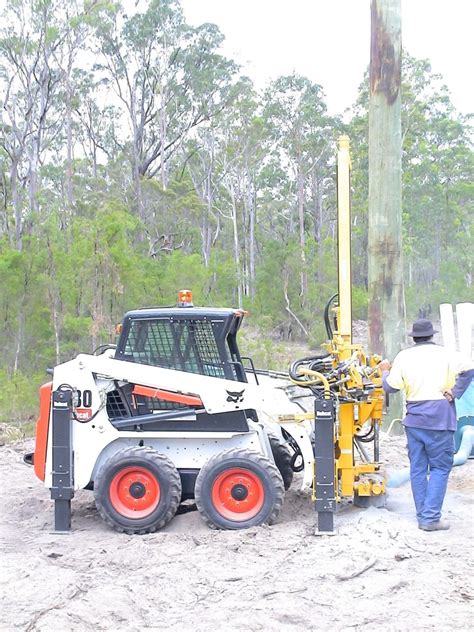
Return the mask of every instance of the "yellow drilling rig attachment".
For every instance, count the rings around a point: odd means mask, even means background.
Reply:
[[[366,356],[361,345],[352,344],[351,228],[350,199],[350,141],[346,135],[338,138],[337,169],[338,251],[338,293],[331,298],[326,306],[324,317],[329,341],[321,346],[326,350],[322,355],[297,361],[290,368],[290,377],[294,383],[312,390],[315,395],[314,432],[314,449],[315,471],[313,485],[313,497],[318,515],[318,533],[332,533],[334,529],[334,513],[338,502],[343,498],[352,498],[355,504],[360,506],[383,505],[385,498],[385,480],[379,464],[379,431],[381,423],[384,397],[378,365],[382,359],[376,355]],[[371,456],[367,449],[372,444]],[[337,297],[337,304],[331,306]]]

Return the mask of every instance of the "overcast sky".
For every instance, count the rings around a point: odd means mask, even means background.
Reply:
[[[364,71],[369,64],[370,44],[370,0],[181,0],[187,22],[196,25],[205,22],[216,23],[226,38],[223,53],[243,65],[243,72],[251,77],[257,87],[261,88],[272,78],[295,71],[322,85],[326,94],[330,113],[340,113],[354,102]],[[429,58],[433,71],[441,73],[450,90],[453,104],[463,113],[474,112],[472,83],[474,0],[402,0],[402,38],[404,49],[417,58]]]

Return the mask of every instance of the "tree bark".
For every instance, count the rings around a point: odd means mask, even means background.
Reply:
[[[237,286],[238,294],[237,299],[239,308],[243,308],[243,298],[242,275],[239,240],[237,216],[237,203],[233,183],[229,187],[229,191],[231,196],[232,214],[234,257],[237,270]]]
[[[371,0],[372,21],[370,75],[369,131],[369,225],[368,248],[369,322],[369,348],[371,352],[385,355],[392,359],[400,349],[405,337],[405,313],[402,256],[401,217],[401,100],[400,96],[401,74],[401,31],[400,0]]]
[[[66,119],[65,123],[66,127],[66,196],[68,207],[68,212],[71,213],[73,204],[73,186],[72,182],[73,174],[73,148],[72,125],[72,93],[71,78],[73,58],[73,52],[69,50],[69,56],[66,77]]]
[[[255,262],[256,254],[256,239],[255,235],[256,217],[256,203],[254,191],[254,187],[252,185],[252,180],[249,175],[248,192],[249,220],[249,295],[253,300],[255,297],[255,284],[256,266]]]
[[[22,250],[22,237],[23,229],[21,201],[18,189],[18,163],[15,156],[12,160],[10,171],[10,181],[11,187],[12,205],[14,214],[15,232],[15,242],[16,248],[20,253]]]
[[[307,298],[307,275],[306,264],[305,241],[304,212],[304,176],[301,155],[298,159],[297,188],[297,200],[298,208],[299,230],[300,262],[301,260],[300,283],[300,302],[301,306],[304,306]]]

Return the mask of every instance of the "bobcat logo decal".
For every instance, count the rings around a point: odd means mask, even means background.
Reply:
[[[245,389],[241,390],[243,391],[237,392],[233,392],[226,390],[226,392],[228,396],[226,401],[229,402],[238,403],[242,402],[244,398],[243,396]]]

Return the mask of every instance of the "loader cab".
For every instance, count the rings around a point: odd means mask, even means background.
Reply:
[[[245,313],[241,310],[218,308],[200,308],[184,303],[183,307],[141,309],[132,311],[125,314],[115,355],[116,359],[231,380],[248,382],[237,343],[236,337]]]

